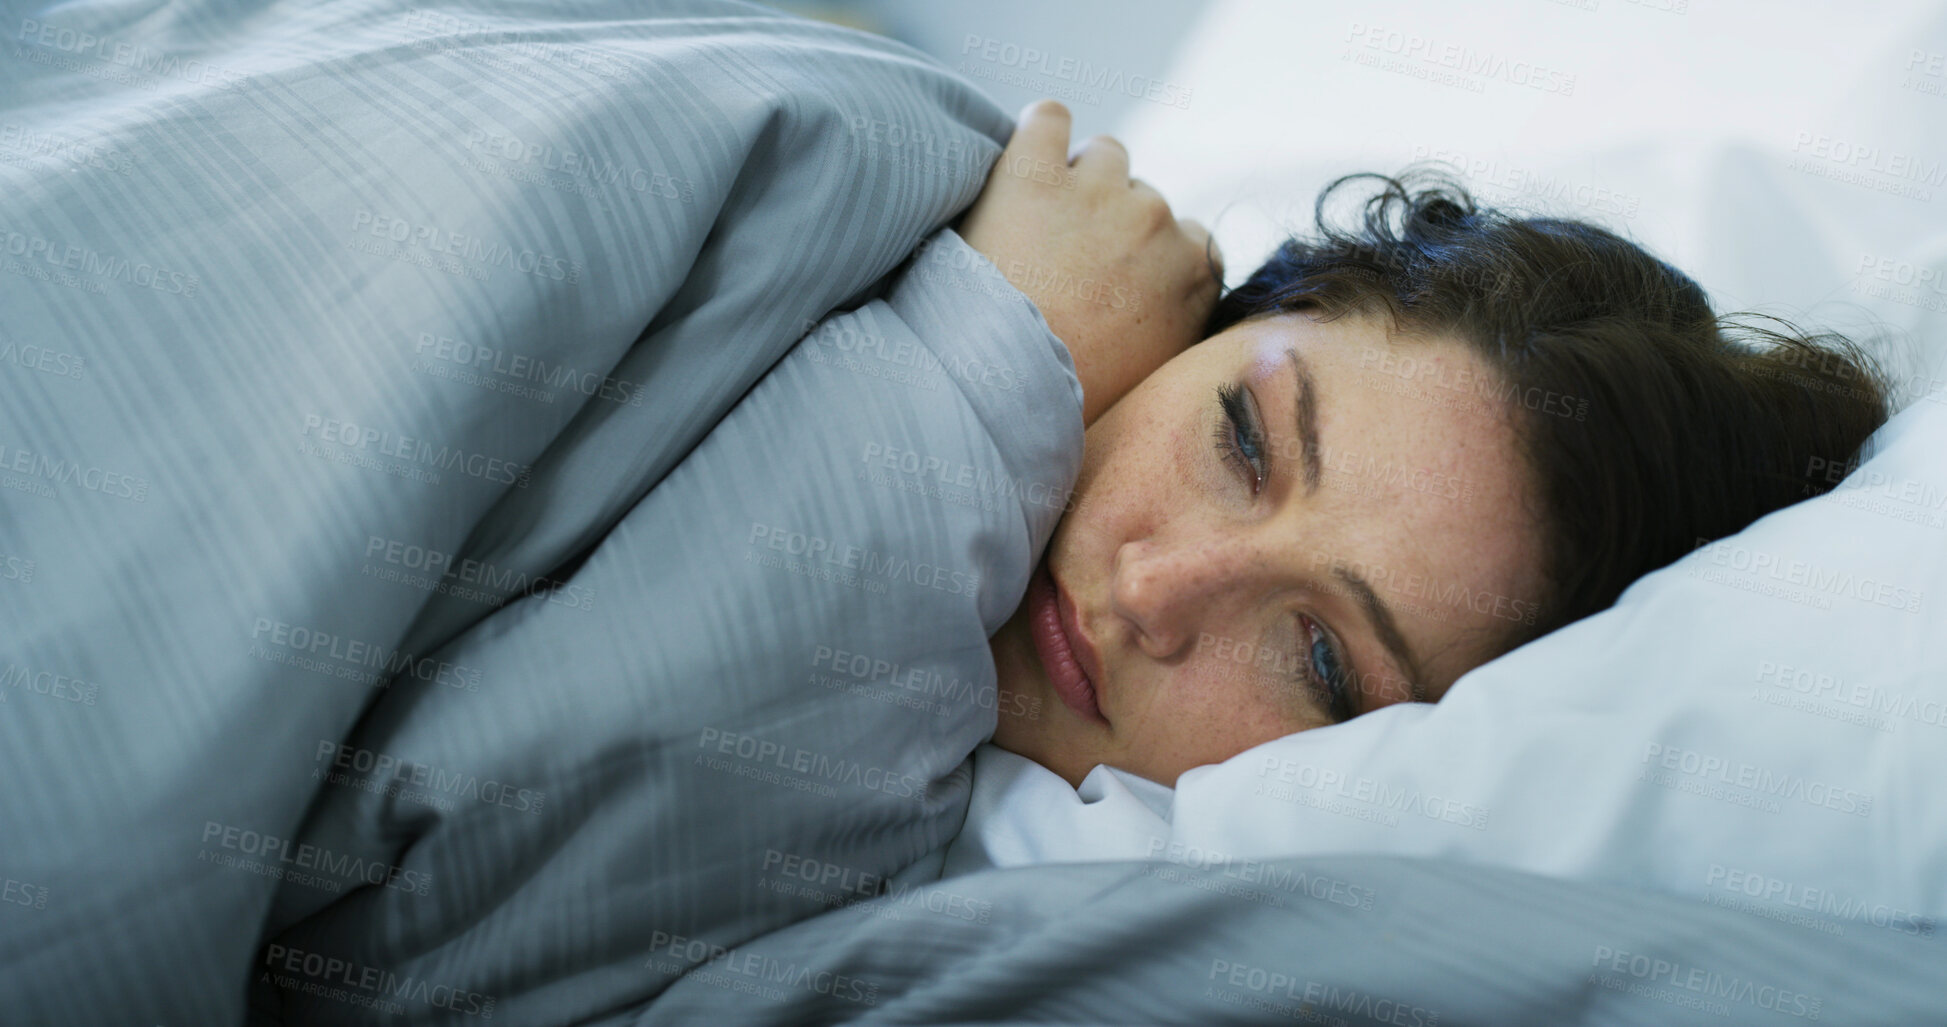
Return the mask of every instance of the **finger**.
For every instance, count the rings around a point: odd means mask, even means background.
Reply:
[[[1192,219],[1178,219],[1177,223],[1178,229],[1199,253],[1205,253],[1212,245],[1212,240],[1209,232],[1201,223]]]
[[[1093,179],[1120,186],[1129,180],[1129,158],[1126,150],[1120,142],[1109,136],[1100,135],[1089,138],[1070,163],[1084,179]]]
[[[1071,114],[1059,101],[1044,99],[1030,104],[1021,112],[1014,132],[1004,149],[1004,156],[1016,157],[1023,156],[1047,162],[1058,167],[1066,164],[1071,130]]]
[[[1224,265],[1222,251],[1207,228],[1194,219],[1178,219],[1179,228],[1198,250],[1205,255],[1216,278],[1220,283],[1223,277]]]
[[[1129,186],[1130,192],[1146,215],[1151,229],[1158,231],[1166,230],[1173,225],[1175,221],[1167,201],[1152,185],[1140,179],[1131,179]]]

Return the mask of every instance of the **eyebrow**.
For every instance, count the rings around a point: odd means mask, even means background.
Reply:
[[[1350,589],[1388,653],[1405,672],[1411,699],[1417,702],[1427,701],[1419,667],[1398,627],[1390,609],[1361,575],[1340,564],[1334,564],[1333,574]],[[1317,425],[1317,392],[1316,381],[1307,363],[1294,346],[1285,351],[1296,379],[1296,427],[1302,450],[1307,495],[1314,494],[1319,487],[1322,471]]]
[[[1307,495],[1316,494],[1322,478],[1320,448],[1317,443],[1316,394],[1316,382],[1308,365],[1295,347],[1287,348],[1287,355],[1296,379],[1296,432],[1301,444],[1302,462]]]
[[[1334,565],[1333,572],[1353,593],[1362,609],[1366,612],[1385,649],[1405,671],[1411,699],[1416,702],[1427,702],[1426,695],[1418,665],[1399,630],[1390,610],[1365,580],[1356,572],[1341,565]]]

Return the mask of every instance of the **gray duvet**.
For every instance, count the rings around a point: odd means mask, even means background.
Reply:
[[[1013,869],[920,886],[965,815],[972,749],[990,734],[999,702],[985,640],[1012,612],[1061,512],[1081,455],[1080,390],[1067,354],[1030,304],[944,226],[972,201],[1010,125],[970,84],[897,44],[735,3],[474,3],[438,8],[356,1],[57,5],[15,19],[0,77],[0,898],[0,1008],[7,1023],[684,1023],[881,1021],[1470,1022],[1804,1018],[1805,994],[1832,1020],[1896,1022],[1928,1007],[1908,984],[1911,958],[1870,939],[1784,938],[1740,913],[1431,861],[1291,861],[1267,881],[1118,864]],[[1667,965],[1709,968],[1728,1014],[1693,1008]]]

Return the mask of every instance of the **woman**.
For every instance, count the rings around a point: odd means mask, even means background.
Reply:
[[[1716,319],[1695,282],[1622,238],[1581,222],[1506,217],[1439,181],[1426,189],[1371,174],[1338,180],[1318,198],[1318,239],[1291,239],[1239,288],[1218,299],[1200,227],[1172,220],[1111,139],[1091,140],[1063,188],[1003,172],[1023,160],[1064,159],[1069,119],[1056,103],[1031,106],[961,233],[1034,299],[1073,354],[1086,399],[1085,455],[1073,499],[1017,612],[990,641],[1001,687],[1042,699],[1046,714],[1003,716],[993,743],[1041,763],[1076,785],[1099,763],[1161,782],[1289,733],[1338,722],[1397,701],[1437,701],[1466,670],[1611,604],[1635,578],[1831,484],[1811,470],[1847,460],[1889,414],[1885,380],[1867,356],[1846,340],[1744,328]],[[1118,253],[1122,271],[1192,311],[1209,310],[1201,344],[1183,336],[1183,315],[1113,325],[1023,270],[1089,253]],[[1379,185],[1354,227],[1335,227],[1326,217],[1327,197],[1368,180]]]

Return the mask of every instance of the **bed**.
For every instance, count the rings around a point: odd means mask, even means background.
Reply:
[[[1804,774],[1874,801],[1865,816],[1824,805],[1745,823],[1683,786],[1687,754],[1731,743],[1609,720],[1614,689],[1547,690],[1639,632],[1725,605],[1746,611],[1710,639],[1733,670],[1769,652],[1782,704],[1726,695],[1720,733],[1764,715],[1792,728],[1749,741],[1776,764],[1823,720],[1793,708],[1782,638],[1841,632],[1915,706],[1940,699],[1939,526],[1845,502],[1871,482],[1947,490],[1928,456],[1947,432],[1931,400],[1888,427],[1846,491],[1762,521],[1748,546],[1897,578],[1919,601],[1895,619],[1856,595],[1790,623],[1716,579],[1669,568],[1601,617],[1480,669],[1437,707],[1396,708],[1187,774],[1144,857],[946,871],[998,699],[984,641],[1015,608],[1079,465],[1081,394],[1071,361],[1033,307],[948,227],[977,193],[1011,123],[972,83],[898,43],[737,3],[354,3],[53,7],[21,18],[0,94],[0,354],[1,582],[0,1005],[29,1023],[1340,1022],[1915,1022],[1932,1014],[1946,823],[1921,790],[1943,758],[1921,723],[1847,735]],[[1405,746],[1453,748],[1440,788],[1489,813],[1479,830],[1430,805]],[[1693,700],[1676,647],[1642,720],[1666,724]],[[1332,809],[1411,787],[1418,818],[1390,824]],[[1860,918],[1780,904],[1774,880],[1862,902]],[[1588,761],[1568,723],[1611,733],[1622,760]],[[1768,851],[1808,823],[1836,840],[1801,854]],[[1366,795],[1306,795],[1334,767]],[[1560,706],[1561,719],[1500,717],[1515,700]],[[1273,813],[1225,805],[1269,783]]]

